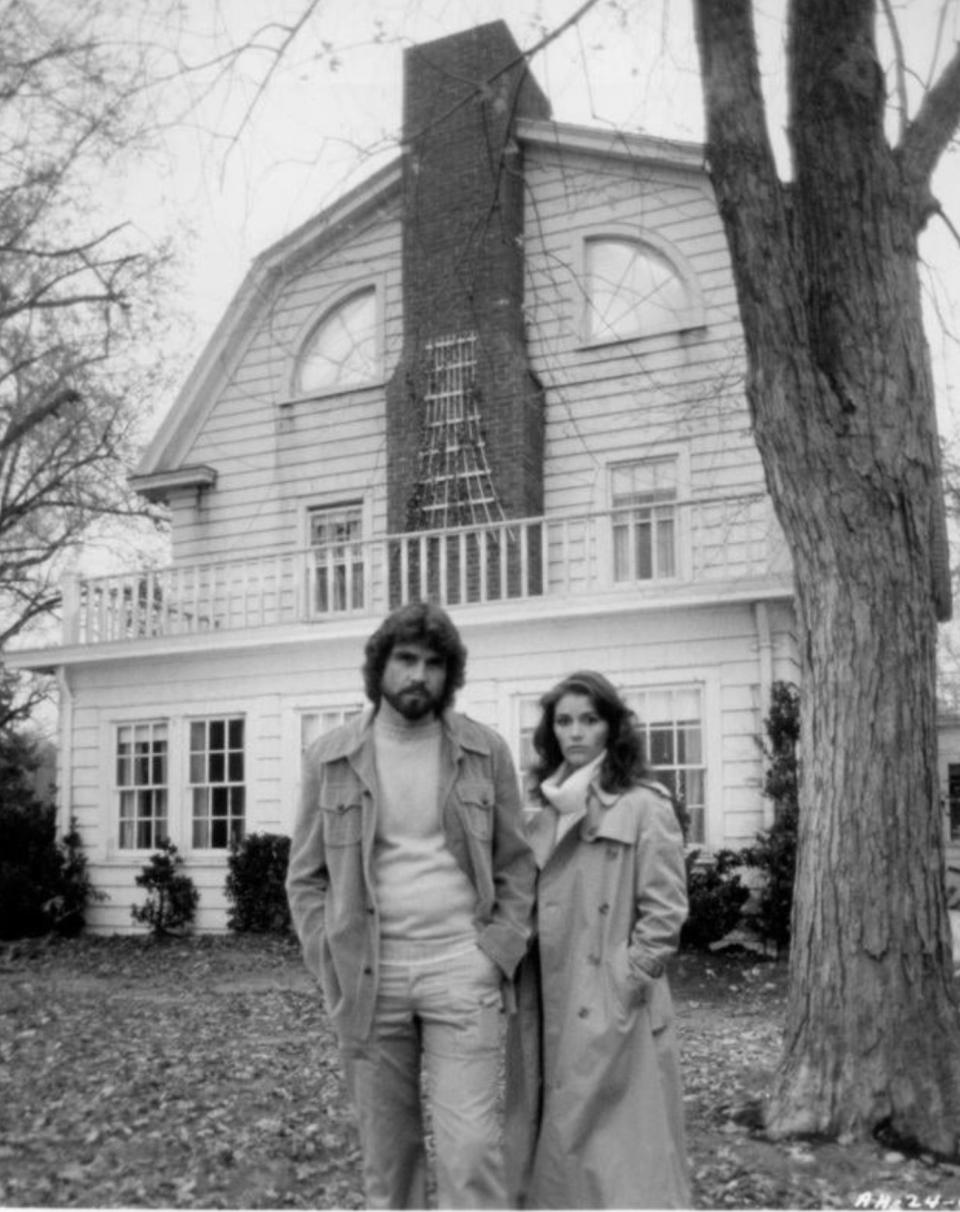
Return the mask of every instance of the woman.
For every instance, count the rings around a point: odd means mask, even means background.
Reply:
[[[528,835],[539,869],[537,900],[538,937],[518,979],[519,1011],[511,1020],[508,1043],[506,1140],[512,1184],[518,1206],[547,1208],[690,1207],[690,1195],[685,1151],[681,1084],[665,960],[675,952],[687,907],[682,835],[669,793],[644,773],[641,741],[631,713],[602,674],[582,672],[568,676],[542,699],[542,717],[534,735],[541,807],[529,814]]]

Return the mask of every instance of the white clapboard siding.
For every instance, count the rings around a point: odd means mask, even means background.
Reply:
[[[656,170],[621,159],[603,163],[586,154],[564,155],[538,145],[527,153],[528,208],[526,218],[527,283],[526,306],[532,363],[547,392],[545,511],[604,507],[605,476],[610,463],[643,457],[660,447],[683,447],[690,461],[689,495],[745,491],[762,487],[762,473],[743,397],[743,357],[733,282],[722,228],[708,183],[702,174]],[[581,301],[574,275],[583,237],[605,230],[635,230],[672,243],[686,260],[703,291],[705,326],[689,334],[666,333],[639,340],[584,347],[577,343]],[[754,538],[749,532],[738,540],[718,529],[716,542],[739,542],[746,552]],[[729,518],[719,525],[729,531]]]
[[[241,544],[249,554],[303,545],[303,501],[311,492],[324,499],[335,489],[351,496],[383,493],[384,385],[336,396],[291,400],[289,387],[298,345],[325,310],[352,287],[372,283],[382,290],[390,334],[384,352],[395,363],[399,340],[399,291],[400,227],[395,215],[376,224],[362,225],[323,260],[292,269],[250,335],[237,366],[204,420],[183,463],[215,466],[218,484],[198,509],[194,493],[180,493],[173,502],[176,561],[224,558]],[[384,513],[379,499],[373,502],[374,517]],[[384,382],[393,364],[384,364]]]
[[[359,669],[370,624],[296,644],[249,650],[240,660],[231,652],[159,657],[140,661],[135,682],[124,662],[106,662],[76,669],[73,737],[74,769],[69,802],[88,848],[93,877],[112,899],[91,909],[91,925],[100,930],[133,930],[129,906],[137,897],[133,879],[149,855],[116,850],[113,757],[116,725],[130,721],[167,720],[169,729],[171,785],[177,770],[185,780],[183,754],[189,721],[200,716],[243,714],[246,719],[247,831],[290,832],[298,782],[298,722],[301,711],[356,706],[363,702]],[[749,605],[731,605],[710,610],[628,612],[603,618],[559,616],[549,625],[522,619],[505,628],[475,616],[462,626],[468,650],[468,683],[459,701],[472,715],[497,727],[517,754],[519,741],[516,702],[538,695],[576,666],[598,668],[625,690],[694,683],[704,688],[704,730],[708,737],[709,834],[719,845],[731,832],[747,841],[763,825],[762,760],[756,741],[767,706],[760,699],[761,670],[755,617]],[[200,929],[223,928],[226,856],[190,852],[188,806],[184,785],[171,786],[171,829],[201,893]],[[789,650],[790,612],[773,608],[770,621],[775,649]]]

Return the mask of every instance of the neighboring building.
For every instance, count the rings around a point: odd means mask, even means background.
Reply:
[[[391,606],[426,595],[446,604],[469,645],[468,683],[457,705],[500,730],[525,767],[540,693],[578,666],[605,671],[635,705],[655,767],[686,798],[694,840],[708,848],[746,844],[769,819],[759,741],[774,679],[798,680],[790,561],[767,494],[744,395],[744,352],[726,241],[699,147],[633,134],[558,124],[500,21],[407,51],[403,156],[258,257],[132,479],[144,496],[170,505],[174,556],[170,569],[81,579],[65,595],[63,646],[9,656],[11,666],[56,669],[61,683],[60,811],[77,817],[96,884],[111,897],[89,913],[95,929],[130,930],[135,876],[164,835],[176,842],[201,893],[198,925],[222,929],[227,845],[245,832],[291,830],[302,746],[364,706],[360,675],[363,642]]]

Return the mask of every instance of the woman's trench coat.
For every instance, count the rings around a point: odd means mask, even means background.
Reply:
[[[557,815],[548,808],[529,813],[528,834],[539,868],[537,903],[538,938],[517,975],[518,1010],[509,1021],[507,1044],[506,1141],[509,1186],[514,1206],[548,1208],[661,1208],[690,1206],[680,1073],[669,987],[661,965],[676,949],[687,906],[682,837],[669,796],[655,784],[645,784],[611,795],[591,785],[584,817],[553,848]]]

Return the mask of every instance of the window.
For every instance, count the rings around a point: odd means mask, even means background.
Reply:
[[[611,342],[672,331],[691,326],[693,309],[690,302],[687,285],[670,259],[649,244],[629,239],[604,237],[586,240],[584,251],[584,268],[586,299],[584,338],[589,343]]]
[[[376,292],[372,287],[353,294],[328,312],[312,330],[305,341],[297,361],[293,390],[299,395],[347,389],[375,381],[378,375],[379,363]]]
[[[314,554],[314,588],[313,609],[315,613],[322,614],[362,609],[364,604],[364,569],[362,539],[362,503],[349,502],[340,505],[312,508],[308,512],[309,542]]]
[[[613,511],[613,570],[616,583],[677,577],[677,461],[675,457],[620,464],[611,468],[611,503]]]
[[[949,814],[949,834],[951,842],[960,840],[960,764],[950,763],[948,767],[947,790],[947,802]]]
[[[703,843],[705,839],[705,769],[703,751],[701,693],[699,688],[679,686],[628,692],[624,698],[635,712],[644,738],[646,760],[660,782],[667,786],[683,805],[689,819],[687,843]]]
[[[300,750],[301,754],[319,737],[349,720],[361,714],[363,708],[358,706],[344,709],[331,709],[302,712],[300,719]]]
[[[191,721],[190,726],[189,781],[192,803],[193,847],[199,849],[227,849],[233,840],[239,841],[243,837],[245,817],[245,793],[244,718],[235,716]]]
[[[168,726],[166,722],[148,722],[120,726],[117,730],[116,759],[116,781],[119,803],[119,848],[124,849],[155,849],[165,841],[168,834],[167,813],[168,791]]]

